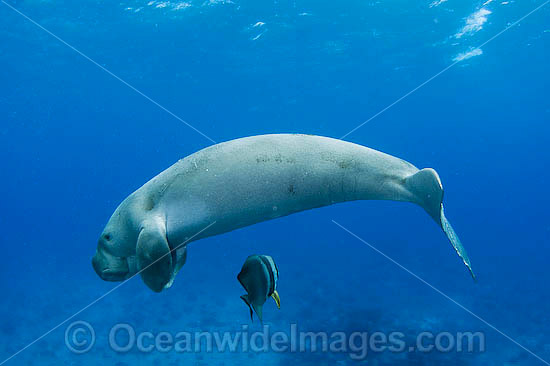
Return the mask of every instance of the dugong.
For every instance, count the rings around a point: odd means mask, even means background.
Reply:
[[[310,209],[352,200],[389,200],[411,202],[421,206],[442,229],[471,274],[475,278],[467,254],[455,232],[445,217],[442,203],[443,193],[442,184],[435,170],[428,168],[420,170],[408,162],[384,153],[356,144],[326,137],[298,134],[274,134],[240,138],[208,147],[182,159],[152,179],[125,199],[114,212],[99,239],[96,253],[92,260],[93,268],[103,280],[122,281],[139,273],[147,286],[157,293],[170,286],[176,274],[186,261],[188,242],[224,233],[253,224]]]

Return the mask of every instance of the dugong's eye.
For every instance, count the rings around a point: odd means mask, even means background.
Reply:
[[[109,234],[104,234],[103,238],[107,241],[110,241],[111,239],[111,235]]]

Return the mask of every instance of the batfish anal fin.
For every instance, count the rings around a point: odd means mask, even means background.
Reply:
[[[271,296],[274,300],[279,310],[281,308],[280,303],[280,297],[277,291],[275,290],[272,294]]]
[[[251,320],[253,321],[253,310],[251,305],[249,301],[248,295],[243,295],[239,297],[246,303],[246,305],[249,307]]]

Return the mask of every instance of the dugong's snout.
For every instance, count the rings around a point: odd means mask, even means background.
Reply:
[[[92,259],[92,265],[95,271],[100,278],[106,281],[121,281],[125,279],[129,276],[130,272],[128,262],[125,258],[116,257],[102,251],[98,250]]]

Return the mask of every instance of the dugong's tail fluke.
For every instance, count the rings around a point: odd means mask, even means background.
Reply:
[[[474,272],[473,272],[469,258],[459,238],[455,232],[451,225],[444,215],[444,209],[442,204],[441,207],[441,226],[455,250],[462,260],[467,267],[471,275],[474,280],[476,279]]]
[[[431,216],[442,229],[451,243],[457,253],[467,267],[471,275],[475,281],[475,276],[468,256],[457,235],[449,222],[444,215],[444,210],[442,202],[444,193],[441,181],[436,171],[430,168],[426,168],[421,170],[405,179],[405,185],[408,191],[414,196],[413,201],[425,209],[427,213]]]

